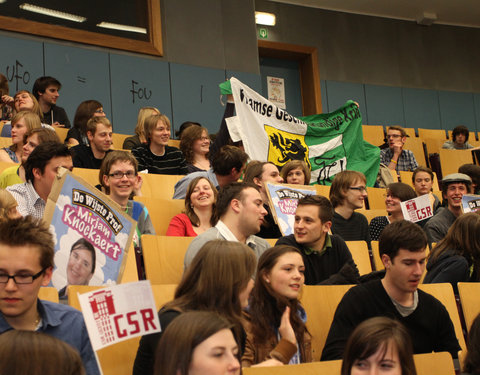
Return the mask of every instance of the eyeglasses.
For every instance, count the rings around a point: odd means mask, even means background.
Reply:
[[[98,109],[93,112],[95,113],[105,113],[103,109]]]
[[[391,135],[387,135],[387,139],[390,138],[399,138],[403,136],[399,134],[389,134]]]
[[[107,175],[110,177],[112,177],[115,179],[120,179],[124,177],[125,176],[130,179],[134,178],[136,175],[137,174],[133,171],[121,172],[122,171],[117,171],[115,172]]]
[[[365,192],[364,191],[366,192],[366,187],[364,186],[361,186],[357,187],[349,187],[349,189],[354,190],[361,192]]]
[[[12,280],[17,284],[32,284],[34,280],[41,276],[48,267],[46,267],[37,273],[33,275],[16,275],[0,274],[0,283],[3,284],[7,284],[10,279],[14,279]]]

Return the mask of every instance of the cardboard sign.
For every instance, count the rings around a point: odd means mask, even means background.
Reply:
[[[476,195],[465,194],[462,198],[462,208],[464,213],[480,211],[480,195]]]
[[[148,280],[138,282],[122,284],[82,294],[78,296],[87,329],[94,352],[95,351],[116,343],[132,338],[161,331],[160,324],[150,283]]]
[[[55,239],[55,254],[54,261],[55,265],[51,285],[58,289],[62,297],[67,285],[114,285],[120,280],[126,261],[126,253],[130,247],[137,223],[125,213],[118,205],[97,189],[67,170],[63,170],[54,182],[47,203],[44,218],[50,225],[50,229]],[[93,262],[93,250],[95,255],[95,262]]]
[[[276,184],[268,182],[265,185],[269,200],[269,205],[276,223],[278,224],[280,230],[284,236],[287,235],[293,234],[293,229],[295,214],[297,208],[298,200],[307,195],[315,195],[316,191],[315,187],[303,185]]]
[[[401,206],[404,219],[412,222],[416,222],[424,220],[433,216],[433,211],[432,206],[430,200],[429,194],[426,194],[407,201],[401,202]]]

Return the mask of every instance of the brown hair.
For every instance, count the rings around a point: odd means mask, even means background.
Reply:
[[[89,131],[93,137],[94,136],[96,132],[98,124],[102,124],[108,127],[112,128],[112,124],[108,119],[108,118],[101,116],[94,116],[96,117],[92,117],[87,121],[86,130],[87,134]]]
[[[472,324],[468,333],[467,340],[467,353],[464,360],[463,367],[463,372],[473,374],[478,372],[480,369],[480,313],[474,320]]]
[[[401,202],[409,200],[417,197],[417,195],[415,191],[411,186],[404,183],[396,182],[397,183],[392,183],[387,186],[387,192],[391,192],[389,193],[394,197],[398,198]]]
[[[75,114],[73,122],[73,127],[77,128],[80,132],[82,136],[86,137],[87,127],[87,123],[89,119],[93,116],[96,110],[103,107],[103,106],[99,101],[95,100],[89,100],[81,102],[77,108]]]
[[[37,114],[41,121],[42,119],[43,121],[43,113],[37,100],[33,94],[26,90],[21,90],[14,94],[14,99],[19,95],[25,93],[26,93],[29,95],[33,102],[33,106],[31,110],[28,111],[30,111],[36,114]],[[15,106],[15,111],[17,111],[16,107]]]
[[[230,203],[234,198],[243,202],[244,196],[243,191],[248,188],[252,188],[258,191],[260,190],[257,185],[251,183],[239,182],[234,182],[221,188],[218,194],[216,204],[215,212],[214,214],[215,218],[215,222],[219,220],[228,210]]]
[[[171,127],[170,121],[166,115],[162,114],[155,114],[149,116],[145,118],[144,123],[144,134],[147,141],[150,145],[151,137],[151,135],[153,131],[156,127],[159,121],[163,122],[169,131]]]
[[[10,192],[4,189],[0,189],[0,221],[9,219],[9,213],[11,209],[16,207],[18,206],[17,202]]]
[[[222,240],[213,240],[204,244],[185,271],[182,279],[175,292],[174,300],[166,305],[163,309],[177,309],[183,311],[199,310],[214,311],[228,319],[235,327],[236,337],[240,337],[242,328],[241,323],[241,316],[242,310],[239,295],[247,286],[255,271],[256,263],[256,258],[251,248],[241,243]]]
[[[99,170],[99,181],[103,188],[104,188],[107,195],[110,194],[110,188],[104,184],[104,176],[109,174],[112,167],[115,163],[119,161],[124,162],[129,162],[134,168],[135,174],[139,173],[138,172],[138,163],[136,159],[130,152],[122,150],[113,150],[107,154],[103,160]]]
[[[311,177],[311,173],[310,169],[306,163],[302,160],[290,160],[282,167],[281,172],[281,176],[284,180],[286,184],[287,182],[287,177],[290,171],[291,171],[298,168],[301,169],[304,175],[304,185],[308,185],[310,182]]]
[[[7,246],[17,247],[20,246],[30,246],[38,248],[40,259],[40,265],[42,269],[53,267],[54,247],[54,242],[52,234],[50,233],[48,225],[42,219],[36,219],[29,215],[24,217],[4,221],[0,221],[0,243]]]
[[[218,191],[213,184],[207,177],[199,176],[190,181],[187,190],[185,200],[185,213],[191,221],[192,225],[196,227],[200,225],[200,221],[193,208],[191,205],[191,196],[196,186],[200,180],[205,179],[209,184],[213,192],[214,196],[214,202],[212,206],[212,215],[209,223],[213,226],[216,224],[215,215],[214,215],[216,203],[218,195]]]
[[[52,336],[40,332],[17,330],[11,330],[0,335],[0,373],[12,375],[85,375],[86,373],[80,356],[78,352],[68,344]]]
[[[182,135],[180,143],[180,149],[184,156],[187,163],[193,163],[194,159],[194,155],[193,146],[194,142],[202,138],[204,131],[208,138],[208,131],[205,127],[199,126],[190,126],[182,132]],[[207,153],[206,157],[209,158],[209,153]]]
[[[345,198],[346,193],[349,188],[358,180],[359,180],[366,184],[366,178],[364,174],[360,172],[356,171],[345,170],[336,174],[332,183],[329,196],[331,203],[334,208],[342,204]]]
[[[257,160],[253,160],[248,163],[245,169],[243,180],[246,184],[247,183],[255,184],[254,179],[257,178],[261,180],[261,177],[263,173],[263,168],[266,164],[270,164],[274,165],[273,163],[269,162],[262,162]]]
[[[473,266],[473,275],[477,278],[471,281],[480,281],[480,214],[473,212],[461,215],[457,218],[449,229],[445,237],[437,243],[437,244],[432,250],[429,256],[429,260],[433,262],[437,261],[441,255],[447,251],[452,251],[456,254],[464,257],[467,261],[469,266]]]
[[[381,257],[384,254],[388,255],[393,263],[396,256],[401,248],[413,252],[417,252],[424,251],[427,245],[427,238],[425,233],[420,226],[409,221],[404,220],[400,220],[389,224],[383,229],[379,239],[379,252]]]
[[[32,135],[36,134],[39,142],[39,144],[46,142],[56,142],[61,143],[60,139],[55,131],[48,128],[47,128],[39,127],[41,128],[36,128],[32,129],[25,134],[24,137],[24,144],[26,143],[27,139],[31,137]]]
[[[134,130],[135,134],[142,138],[142,135],[145,139],[144,125],[145,119],[151,115],[158,114],[162,113],[156,108],[154,107],[141,107],[138,113],[137,122]]]
[[[214,173],[215,173],[221,176],[228,176],[231,172],[233,167],[238,173],[248,160],[248,155],[242,150],[238,147],[229,145],[225,145],[215,155],[212,160],[212,166]]]
[[[305,359],[304,335],[307,331],[305,324],[299,315],[299,310],[304,312],[298,299],[289,299],[276,293],[269,284],[264,279],[277,263],[279,258],[285,254],[290,253],[296,253],[302,256],[300,251],[294,247],[286,245],[279,245],[268,249],[261,255],[258,261],[257,271],[255,285],[252,291],[249,307],[249,313],[255,345],[261,345],[267,341],[270,337],[276,337],[277,330],[281,323],[282,316],[286,307],[290,307],[290,321],[300,348],[301,358]]]
[[[183,313],[172,321],[164,331],[156,349],[154,373],[156,375],[173,374],[188,375],[194,351],[197,346],[210,337],[220,331],[226,329],[232,329],[232,324],[216,313],[204,311],[196,311]]]
[[[434,179],[434,175],[433,171],[429,168],[424,166],[419,166],[413,171],[412,178],[412,182],[414,185],[416,175],[420,172],[424,172],[429,174],[433,183]]]
[[[9,87],[8,80],[6,76],[0,73],[0,97],[4,95],[8,95],[9,93]]]
[[[384,358],[390,345],[397,351],[402,375],[415,375],[417,374],[413,357],[413,345],[409,334],[405,327],[399,322],[393,319],[385,317],[375,317],[366,320],[359,324],[350,336],[347,342],[344,353],[341,371],[341,375],[350,375],[352,368],[357,360],[366,359],[378,351],[382,351],[382,358]]]
[[[389,130],[393,130],[400,131],[402,137],[407,137],[407,134],[403,127],[396,125],[394,126],[389,126],[387,129],[387,134]]]
[[[469,138],[469,131],[467,127],[463,125],[458,125],[458,126],[454,128],[452,134],[452,139],[454,143],[456,140],[456,136],[459,134],[463,134],[465,137],[465,142],[467,142]]]
[[[304,197],[299,199],[297,206],[309,205],[313,205],[318,207],[319,211],[319,217],[322,223],[324,223],[328,221],[332,221],[333,217],[333,208],[331,202],[325,197],[317,195],[307,195]]]

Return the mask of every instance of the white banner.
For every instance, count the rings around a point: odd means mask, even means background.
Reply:
[[[79,295],[79,300],[92,346],[95,351],[116,343],[132,338],[161,331],[160,324],[150,283],[148,280],[131,283],[121,284]]]
[[[401,202],[401,206],[404,219],[413,222],[417,222],[429,218],[433,216],[433,211],[432,206],[430,200],[429,194],[426,194],[407,201]]]

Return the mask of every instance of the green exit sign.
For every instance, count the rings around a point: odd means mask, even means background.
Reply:
[[[267,39],[268,37],[268,30],[265,28],[259,28],[259,37],[262,39]]]

